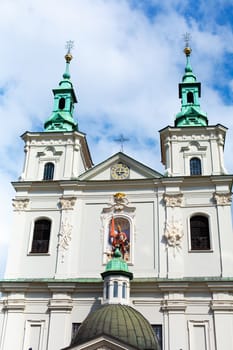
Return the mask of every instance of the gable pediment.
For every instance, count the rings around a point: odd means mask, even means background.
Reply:
[[[126,180],[148,179],[155,178],[159,178],[163,176],[160,173],[148,167],[132,158],[121,152],[119,152],[86,172],[79,177],[79,180],[89,181],[93,181],[121,180],[125,179]],[[123,166],[123,170],[119,169],[122,168],[121,163]]]
[[[64,349],[63,350],[114,350],[137,350],[136,348],[122,342],[114,338],[107,336],[103,334],[103,336],[98,337],[81,344],[71,346]]]

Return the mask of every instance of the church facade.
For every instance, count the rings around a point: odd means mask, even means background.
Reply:
[[[5,278],[0,281],[2,296],[0,302],[0,350],[58,350],[69,346],[80,325],[87,316],[103,304],[106,290],[100,275],[118,250],[134,276],[130,284],[125,286],[130,305],[147,319],[154,329],[162,350],[224,350],[233,348],[233,241],[231,207],[231,189],[233,176],[227,174],[224,164],[224,145],[227,128],[220,124],[210,125],[206,115],[200,108],[201,85],[196,79],[190,63],[191,48],[186,47],[184,51],[186,56],[185,72],[179,87],[181,110],[176,116],[174,126],[168,126],[160,130],[161,154],[166,173],[162,174],[120,152],[94,167],[85,135],[80,131],[73,117],[74,105],[77,101],[70,77],[69,68],[72,57],[69,51],[66,56],[66,70],[58,87],[54,91],[54,106],[52,114],[45,122],[43,132],[26,132],[22,137],[25,143],[25,160],[20,178],[13,183],[16,194],[13,200],[14,220],[14,232],[9,251]],[[98,349],[94,344],[84,345],[80,348]],[[125,348],[114,344],[110,349]],[[114,286],[110,285],[110,290],[114,295]],[[124,303],[121,297],[118,303]]]

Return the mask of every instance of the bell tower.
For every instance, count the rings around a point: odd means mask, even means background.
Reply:
[[[46,120],[43,132],[26,132],[21,136],[25,144],[24,150],[25,156],[23,170],[19,180],[13,183],[16,195],[13,200],[14,218],[15,235],[10,247],[6,271],[6,277],[13,278],[19,277],[38,278],[49,278],[59,275],[69,274],[72,267],[71,258],[67,257],[64,263],[64,254],[68,248],[74,219],[74,210],[77,205],[76,197],[70,187],[70,182],[77,184],[78,177],[93,166],[85,134],[78,130],[78,125],[73,116],[75,104],[77,100],[71,80],[69,68],[72,57],[71,52],[72,42],[67,43],[67,52],[65,56],[66,64],[65,72],[57,88],[53,90],[54,96],[54,105],[52,115]]]
[[[203,112],[200,106],[201,88],[201,83],[196,81],[196,77],[193,72],[190,61],[191,51],[187,41],[184,50],[186,61],[185,72],[183,76],[182,81],[179,85],[179,97],[181,100],[181,111],[176,114],[174,127],[168,126],[160,131],[161,144],[162,162],[165,166],[165,175],[169,177],[177,176],[210,175],[221,175],[226,174],[223,157],[225,138],[227,128],[220,124],[213,126],[208,125],[207,113]]]

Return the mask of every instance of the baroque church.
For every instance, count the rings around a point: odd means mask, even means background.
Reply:
[[[165,126],[160,132],[162,162],[165,168],[163,175],[121,152],[113,155],[98,165],[93,165],[85,134],[80,131],[74,117],[74,106],[77,101],[70,75],[70,64],[72,57],[69,49],[66,55],[66,68],[58,87],[53,90],[54,106],[51,116],[45,121],[43,132],[25,132],[22,136],[24,143],[25,160],[19,180],[13,182],[16,196],[13,200],[14,220],[14,231],[9,251],[5,277],[0,282],[0,350],[66,350],[93,349],[218,350],[233,349],[233,241],[231,207],[231,197],[232,175],[228,175],[224,165],[224,145],[227,128],[221,124],[211,125],[200,106],[201,86],[193,72],[190,61],[191,50],[187,45],[184,50],[186,61],[184,74],[179,87],[181,110],[175,117],[174,126]]]

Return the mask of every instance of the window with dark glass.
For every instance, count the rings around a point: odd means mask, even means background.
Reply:
[[[126,297],[126,284],[127,283],[123,282],[122,287],[122,298],[125,299]]]
[[[201,170],[201,161],[200,159],[195,157],[196,158],[191,158],[190,161],[190,175],[201,175],[202,171]]]
[[[209,225],[208,218],[204,216],[196,215],[198,216],[193,216],[190,220],[190,224],[191,244],[191,250],[209,250],[210,248],[210,244]]]
[[[187,102],[190,103],[194,103],[194,97],[192,92],[188,92],[187,95]]]
[[[82,323],[72,323],[71,339],[72,341],[76,335],[81,324]]]
[[[34,227],[33,238],[32,244],[31,253],[46,253],[48,252],[50,236],[51,225],[51,221],[46,219],[42,219],[35,221]]]
[[[60,98],[59,103],[59,109],[63,110],[65,107],[65,98],[61,97],[63,98]]]
[[[154,325],[152,325],[152,327],[157,339],[160,346],[160,349],[162,350],[163,347],[161,346],[163,345],[162,338],[162,325],[158,324]]]
[[[52,180],[54,175],[54,164],[50,162],[49,162],[45,164],[44,169],[43,180]]]
[[[106,283],[105,296],[106,299],[110,298],[109,297],[109,283]]]
[[[118,297],[118,282],[116,281],[114,281],[113,286],[113,297]]]

